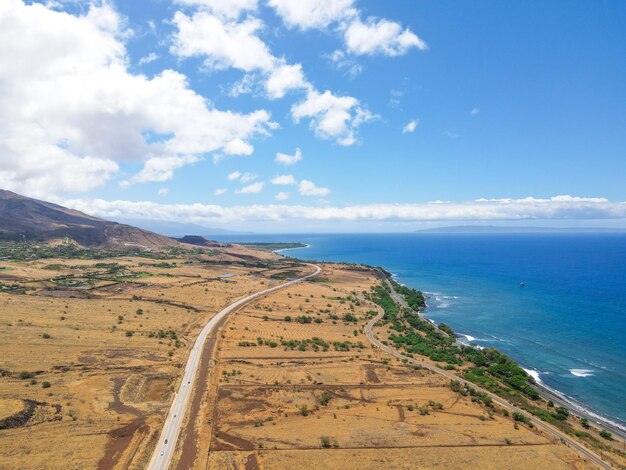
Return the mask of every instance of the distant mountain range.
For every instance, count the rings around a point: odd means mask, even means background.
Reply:
[[[171,237],[179,238],[189,234],[199,235],[204,236],[238,234],[246,233],[217,228],[206,227],[198,224],[190,223],[184,223],[169,221],[115,218],[117,222],[137,227]]]
[[[132,226],[102,219],[55,204],[22,196],[7,190],[0,190],[0,240],[27,240],[48,241],[58,239],[69,238],[84,246],[93,247],[124,248],[140,247],[153,248],[168,246],[177,246],[178,242],[168,237]]]
[[[566,228],[550,227],[539,227],[527,226],[517,227],[507,226],[467,225],[456,226],[442,227],[418,230],[414,233],[441,233],[439,234],[454,233],[483,234],[490,233],[615,233],[626,232],[626,228],[601,228],[579,227]]]

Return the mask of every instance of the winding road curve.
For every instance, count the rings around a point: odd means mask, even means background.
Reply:
[[[202,330],[191,349],[181,384],[178,391],[175,395],[166,419],[160,436],[148,466],[149,470],[165,470],[169,468],[190,400],[206,340],[223,318],[233,313],[243,306],[253,301],[269,294],[317,276],[322,270],[318,265],[308,264],[316,270],[314,272],[283,284],[246,296],[229,305],[212,317]]]
[[[494,394],[445,370],[438,367],[403,355],[396,350],[380,342],[374,335],[372,331],[373,326],[384,317],[384,311],[380,306],[376,305],[379,313],[367,323],[365,330],[367,337],[372,344],[387,353],[401,360],[405,360],[410,363],[432,371],[442,375],[452,380],[456,380],[489,395],[496,403],[512,412],[517,412],[522,414],[537,427],[553,435],[588,459],[604,469],[610,470],[611,466],[594,453],[558,430],[548,425],[532,415]]]

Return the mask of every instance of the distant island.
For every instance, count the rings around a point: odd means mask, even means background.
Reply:
[[[606,228],[584,227],[570,227],[566,228],[554,227],[545,227],[523,226],[519,227],[511,226],[470,225],[460,225],[456,226],[440,227],[417,230],[413,233],[453,234],[454,233],[477,234],[482,234],[495,233],[493,234],[514,233],[626,233],[626,228]]]
[[[237,244],[251,248],[266,251],[275,251],[289,249],[302,248],[309,246],[303,243],[295,242],[294,243],[290,242],[238,242]]]

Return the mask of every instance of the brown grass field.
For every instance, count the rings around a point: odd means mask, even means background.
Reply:
[[[448,380],[432,372],[406,365],[371,347],[363,329],[374,308],[361,294],[379,281],[372,271],[341,265],[326,265],[317,280],[293,286],[248,305],[232,317],[205,350],[199,382],[177,449],[174,468],[224,469],[343,468],[594,468],[559,440],[515,422],[498,408],[491,410],[451,390]],[[0,272],[0,282],[25,287],[25,293],[0,292],[0,334],[2,349],[0,388],[0,469],[73,468],[77,469],[146,468],[191,346],[200,329],[216,312],[239,297],[309,271],[309,267],[270,254],[237,247],[215,249],[212,255],[180,255],[166,261],[124,256],[106,260],[46,259],[1,263],[11,269]],[[114,276],[100,262],[121,264]]]

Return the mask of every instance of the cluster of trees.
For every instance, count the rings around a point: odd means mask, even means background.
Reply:
[[[539,393],[530,385],[534,383],[534,379],[530,376],[513,360],[499,351],[493,348],[480,349],[464,346],[461,348],[463,360],[464,359],[473,363],[477,366],[466,372],[466,378],[474,382],[495,393],[507,395],[514,395],[513,391],[517,391],[534,400],[538,400],[540,397]]]
[[[284,319],[285,322],[291,322],[292,320],[296,322],[297,323],[305,324],[309,324],[313,322],[318,323],[323,323],[323,319],[319,318],[315,318],[311,316],[301,315],[294,318],[293,320],[291,316],[285,316]]]
[[[395,291],[402,295],[409,306],[414,310],[418,311],[424,309],[426,306],[425,298],[422,292],[402,285],[398,283],[395,280],[391,279],[389,280],[393,287]]]
[[[320,350],[324,351],[328,351],[330,347],[329,343],[318,337],[313,337],[313,338],[301,340],[292,339],[288,340],[281,339],[281,344],[285,349],[294,350],[306,351],[310,348],[316,352]]]

